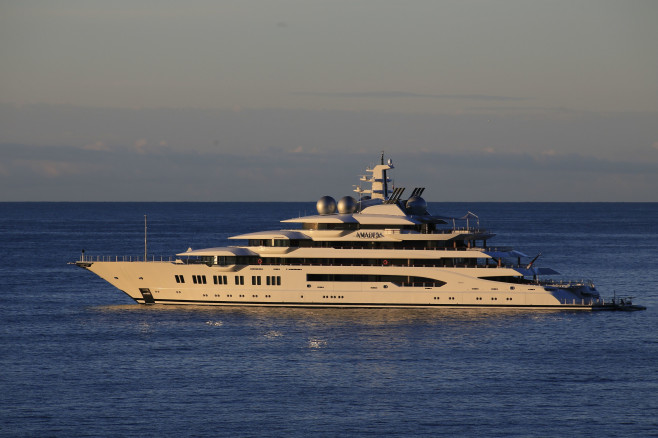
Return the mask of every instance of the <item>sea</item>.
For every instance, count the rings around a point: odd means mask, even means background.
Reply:
[[[431,213],[460,217],[469,211],[477,215],[468,220],[497,234],[488,244],[513,247],[532,257],[541,253],[536,265],[557,269],[564,278],[593,280],[603,297],[631,297],[647,310],[632,312],[424,309],[313,309],[140,305],[95,275],[71,264],[84,254],[143,257],[146,227],[148,258],[168,257],[186,250],[228,245],[230,235],[279,228],[283,219],[315,213],[315,203],[36,203],[0,203],[0,437],[129,437],[160,436],[227,437],[436,437],[440,436],[533,437],[658,437],[658,203],[429,203]]]

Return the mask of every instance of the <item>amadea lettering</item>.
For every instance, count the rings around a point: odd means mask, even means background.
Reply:
[[[355,236],[359,238],[376,239],[381,238],[383,237],[383,233],[379,232],[357,232]]]

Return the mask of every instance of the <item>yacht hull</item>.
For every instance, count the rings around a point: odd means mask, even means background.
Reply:
[[[401,286],[391,282],[354,282],[308,281],[308,274],[336,272],[336,268],[325,266],[261,266],[221,267],[198,264],[189,265],[170,262],[85,262],[75,264],[96,274],[141,304],[285,307],[335,308],[482,308],[590,310],[601,304],[598,299],[581,295],[575,291],[553,287],[547,288],[534,284],[511,284],[481,279],[462,269],[405,267],[341,267],[340,272],[365,272],[372,275],[397,274],[435,278],[442,286]],[[177,282],[185,278],[185,283]]]

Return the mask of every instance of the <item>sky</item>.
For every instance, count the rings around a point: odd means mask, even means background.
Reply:
[[[428,187],[423,196],[430,201],[658,201],[658,2],[652,0],[484,1],[387,0],[139,1],[18,1],[0,0],[0,201],[313,201],[326,194],[339,198],[350,193],[366,166],[377,163],[382,150],[395,161],[395,185]]]

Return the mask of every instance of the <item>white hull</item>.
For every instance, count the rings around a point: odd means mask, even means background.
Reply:
[[[318,274],[337,271],[335,267],[320,266],[246,266],[239,269],[193,264],[189,265],[170,262],[78,262],[79,266],[85,267],[127,294],[138,303],[148,304],[239,306],[354,308],[512,308],[590,309],[599,304],[599,300],[581,296],[567,289],[545,287],[533,284],[510,284],[480,279],[472,276],[483,269],[445,268],[363,267],[340,267],[340,272],[379,275],[409,274],[431,278],[438,275],[446,283],[441,286],[402,287],[390,282],[353,282],[307,281],[306,273]],[[267,285],[265,279],[269,277],[280,277],[280,285]],[[214,284],[213,276],[225,276],[229,284]],[[194,284],[190,281],[195,276],[206,279],[206,283]],[[182,275],[186,280],[185,284],[176,283],[175,275]],[[242,276],[245,284],[235,285],[235,276]],[[261,277],[261,285],[252,285],[252,277]]]

